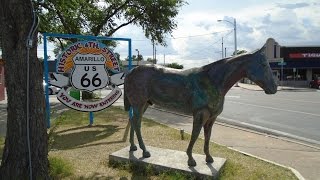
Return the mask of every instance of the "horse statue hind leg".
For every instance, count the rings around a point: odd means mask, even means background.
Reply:
[[[150,157],[151,156],[149,152],[150,151],[147,151],[142,138],[141,131],[141,122],[142,116],[146,110],[148,106],[148,104],[146,103],[141,103],[137,105],[131,105],[128,100],[128,97],[125,95],[127,94],[126,89],[124,95],[125,110],[128,111],[130,110],[130,105],[132,109],[132,114],[129,116],[131,116],[129,120],[131,128],[130,126],[130,151],[136,151],[137,149],[137,147],[134,142],[134,132],[136,132],[137,137],[139,145],[139,146],[143,151],[143,157],[146,158]]]
[[[193,157],[192,154],[192,150],[195,143],[198,138],[199,135],[202,127],[204,127],[205,133],[205,140],[204,151],[206,155],[206,162],[211,163],[213,162],[213,158],[212,157],[209,153],[209,144],[211,133],[211,128],[213,124],[214,120],[210,119],[210,112],[208,109],[204,108],[195,112],[193,115],[193,126],[190,143],[189,144],[187,149],[188,161],[188,165],[191,166],[196,166],[196,162]]]
[[[143,151],[143,157],[146,158],[150,157],[151,156],[149,150],[148,152],[143,141],[141,133],[141,122],[142,116],[146,110],[148,106],[146,103],[145,105],[141,105],[135,106],[132,107],[133,112],[132,117],[130,120],[131,127],[130,132],[130,142],[131,146],[130,147],[130,151],[134,151],[138,149],[137,148],[134,142],[134,132],[136,132],[136,135],[138,140],[139,146]]]

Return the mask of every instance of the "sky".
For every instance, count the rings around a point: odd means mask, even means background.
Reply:
[[[167,47],[156,45],[158,64],[171,63],[175,62],[184,65],[185,69],[202,66],[218,60],[222,58],[222,37],[223,39],[227,57],[233,53],[234,49],[234,28],[233,23],[236,18],[237,36],[237,50],[245,49],[249,52],[262,47],[268,38],[273,38],[282,46],[320,46],[320,0],[259,0],[219,0],[187,0],[188,4],[181,8],[178,15],[175,19],[177,23],[177,27],[172,34],[166,36]],[[132,51],[133,55],[137,55],[137,48],[146,61],[146,59],[153,56],[152,45],[151,41],[145,38],[143,31],[138,26],[130,25],[120,29],[115,33],[114,37],[132,38]],[[113,52],[119,52],[123,61],[128,55],[128,46],[126,42],[120,42]],[[225,20],[220,22],[216,20]]]
[[[320,1],[316,0],[270,0],[266,1],[256,0],[244,0],[240,1],[236,0],[188,0],[188,5],[183,6],[180,10],[179,15],[174,19],[177,23],[177,27],[172,34],[167,36],[166,40],[168,47],[157,46],[157,58],[159,64],[176,62],[184,65],[185,69],[202,66],[222,58],[222,36],[224,41],[224,46],[229,57],[234,50],[234,28],[233,23],[235,17],[237,28],[237,49],[251,51],[262,47],[266,40],[270,37],[274,38],[281,46],[320,46]],[[141,29],[135,26],[128,26],[118,31],[115,35],[117,37],[128,37],[132,39],[132,51],[136,56],[138,49],[145,59],[152,56],[152,45],[150,40],[144,38],[144,34]],[[120,51],[121,56],[127,56],[127,43],[120,43],[116,50]],[[217,22],[219,19],[227,21]]]

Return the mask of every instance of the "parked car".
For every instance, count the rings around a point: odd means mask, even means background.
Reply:
[[[50,95],[54,95],[58,93],[60,89],[60,88],[53,86],[49,84],[48,87],[48,94]],[[46,85],[45,81],[43,81],[43,86],[45,91],[45,85]]]
[[[320,77],[316,77],[318,78],[314,78],[314,80],[310,81],[309,86],[311,88],[315,88],[319,89],[320,85]]]

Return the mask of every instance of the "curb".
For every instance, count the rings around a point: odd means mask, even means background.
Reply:
[[[236,151],[247,156],[248,156],[259,159],[266,162],[282,167],[288,169],[300,180],[305,180],[305,179],[300,173],[300,172],[295,169],[291,167],[280,164],[266,159],[253,155],[249,153],[244,152],[233,148],[231,147],[226,147],[232,150]]]
[[[248,129],[262,133],[267,134],[269,134],[275,136],[280,139],[283,140],[299,144],[309,147],[319,150],[320,150],[320,142],[315,140],[302,137],[298,136],[288,133],[282,132],[280,131],[267,128],[256,125],[251,124],[243,122],[239,122],[235,120],[226,118],[219,116],[218,116],[217,120],[220,122],[243,128]],[[282,137],[290,138],[291,139],[286,139]],[[308,144],[305,143],[310,143]]]
[[[313,92],[320,91],[320,90],[308,88],[302,88],[286,87],[279,87],[278,90],[279,91],[297,92]],[[240,86],[236,86],[241,88],[244,89],[254,91],[265,91],[259,87],[259,89],[252,88],[248,87],[245,87],[241,85],[238,85]],[[251,85],[249,86],[253,86],[255,85]]]

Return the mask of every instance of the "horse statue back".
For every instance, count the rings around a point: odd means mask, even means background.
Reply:
[[[224,96],[235,83],[244,77],[248,78],[264,89],[266,94],[274,94],[277,90],[277,86],[273,77],[271,69],[264,54],[265,46],[260,49],[250,54],[246,54],[224,59],[201,67],[182,71],[155,65],[140,66],[135,68],[126,76],[124,84],[124,104],[127,111],[132,107],[133,113],[130,121],[131,125],[130,136],[130,151],[134,151],[138,149],[134,143],[134,131],[136,133],[140,148],[143,150],[143,157],[150,157],[150,153],[147,150],[144,144],[141,133],[141,118],[149,105],[155,104],[167,109],[193,115],[193,128],[190,142],[187,149],[188,161],[188,166],[196,166],[196,163],[192,156],[192,150],[195,142],[198,137],[202,127],[204,128],[205,143],[204,144],[204,152],[206,156],[206,162],[212,163],[213,159],[209,152],[209,144],[212,126],[218,115],[223,111]]]

